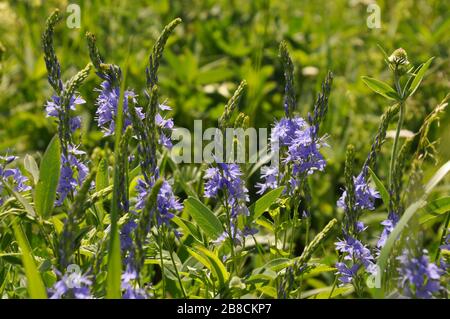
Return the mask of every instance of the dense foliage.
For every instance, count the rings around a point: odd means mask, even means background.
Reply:
[[[449,151],[444,139],[449,138],[448,94],[449,34],[448,4],[444,1],[405,1],[381,3],[383,22],[381,29],[368,29],[366,3],[355,1],[335,1],[325,6],[315,2],[299,5],[296,1],[274,2],[261,0],[234,6],[225,1],[194,1],[189,7],[183,2],[162,1],[148,5],[146,1],[82,1],[81,29],[65,28],[64,1],[0,3],[4,37],[1,41],[0,132],[0,295],[5,298],[337,298],[372,297],[448,298],[450,235]],[[270,127],[270,150],[279,154],[281,162],[248,162],[177,163],[172,152],[178,148],[171,132],[182,126],[191,130],[199,118],[205,128],[218,126],[217,131]],[[44,20],[54,6],[62,7]],[[232,140],[237,149],[242,141]]]

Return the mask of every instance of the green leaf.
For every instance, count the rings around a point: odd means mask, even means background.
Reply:
[[[194,247],[197,251],[192,250],[194,249],[187,248],[189,253],[196,259],[206,267],[212,271],[212,272],[218,280],[220,286],[224,285],[229,279],[229,274],[227,271],[225,266],[215,253],[202,246],[198,245]]]
[[[37,268],[28,242],[25,235],[22,230],[20,225],[13,221],[12,225],[15,236],[22,253],[21,256],[24,267],[25,272],[27,279],[27,288],[29,295],[32,299],[46,299],[47,295],[45,287],[39,272]]]
[[[173,222],[182,229],[185,235],[190,235],[200,243],[202,243],[202,236],[200,231],[197,226],[193,223],[178,216],[174,216],[172,219]]]
[[[250,219],[253,220],[257,219],[260,216],[279,198],[282,193],[284,189],[284,186],[283,186],[276,189],[272,190],[260,198],[248,208],[250,213]]]
[[[21,194],[14,190],[14,188],[4,181],[3,180],[3,184],[6,189],[15,197],[24,208],[30,217],[33,218],[37,215],[36,214],[32,206],[31,205]]]
[[[39,179],[39,169],[37,164],[35,160],[31,155],[27,154],[24,159],[24,166],[27,171],[32,175],[34,184],[36,185],[38,183]]]
[[[448,161],[437,171],[426,185],[425,188],[425,192],[422,198],[410,205],[406,210],[394,229],[393,229],[380,253],[377,264],[380,274],[383,275],[391,251],[395,244],[399,236],[412,218],[420,209],[426,205],[426,198],[437,184],[441,181],[450,170],[450,161]]]
[[[379,191],[382,199],[386,207],[390,207],[389,206],[390,197],[388,192],[384,185],[374,172],[373,172],[371,168],[369,168],[370,176],[371,174],[372,179],[374,182],[378,191]]]
[[[225,231],[220,221],[210,209],[205,205],[197,199],[193,197],[190,197],[184,201],[184,205],[185,209],[195,221],[208,237],[215,239],[221,235]]]
[[[268,261],[263,267],[262,265],[261,269],[269,269],[273,271],[277,272],[290,266],[294,263],[293,262],[291,259],[287,258],[278,258]]]
[[[448,212],[450,212],[450,197],[444,197],[435,200],[427,204],[420,212],[422,214],[419,220],[420,223],[422,224],[434,219]]]
[[[42,159],[40,166],[39,180],[35,192],[35,205],[36,211],[41,217],[46,218],[50,216],[56,199],[56,194],[60,173],[60,166],[61,152],[60,141],[56,135],[51,141]]]
[[[371,89],[375,92],[389,99],[394,100],[398,100],[399,98],[395,90],[385,82],[372,78],[371,77],[363,76],[362,79],[365,84]]]
[[[417,72],[415,76],[413,82],[412,80],[411,86],[409,90],[409,96],[412,96],[415,92],[419,86],[423,79],[423,78],[431,63],[434,58],[433,56],[432,58],[431,58],[423,64]]]
[[[106,160],[107,159],[102,159],[99,163],[98,165],[95,183],[96,191],[98,192],[109,186],[108,171],[108,164]]]

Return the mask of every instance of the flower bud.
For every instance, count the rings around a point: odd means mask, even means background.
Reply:
[[[409,63],[407,55],[407,53],[403,48],[399,48],[394,51],[388,59],[390,63],[397,65],[397,66],[402,65],[408,65]]]

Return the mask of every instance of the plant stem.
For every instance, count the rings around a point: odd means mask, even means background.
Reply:
[[[447,216],[445,221],[444,223],[444,227],[443,229],[441,238],[440,243],[437,249],[435,257],[435,263],[437,263],[439,259],[441,250],[440,247],[444,242],[446,237],[449,224],[450,220],[450,212],[447,212]]]
[[[235,251],[234,248],[234,238],[232,229],[231,224],[231,216],[229,211],[227,195],[225,191],[225,203],[223,204],[225,208],[227,229],[230,244],[232,259],[233,259],[231,273],[236,272],[236,274],[238,273],[238,269]]]
[[[169,251],[170,252],[170,256],[173,266],[175,270],[176,275],[184,298],[187,299],[187,296],[182,283],[181,278],[179,274],[178,270],[173,257],[173,250],[171,245]]]
[[[405,109],[405,104],[402,100],[400,103],[399,117],[393,146],[391,154],[389,173],[389,180],[390,190],[394,189],[393,188],[393,177],[394,179],[393,173],[394,167],[397,161],[397,152],[401,127],[403,126]]]
[[[161,234],[158,234],[158,238],[159,252],[161,264],[162,287],[163,293],[163,297],[164,299],[166,294],[165,291],[165,277],[164,272],[165,272],[164,268],[164,263],[162,251],[162,245]]]

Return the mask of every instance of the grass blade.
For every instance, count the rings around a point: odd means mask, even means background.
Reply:
[[[32,255],[30,247],[25,235],[22,230],[21,226],[17,224],[15,219],[12,224],[13,230],[18,244],[22,253],[21,256],[24,267],[25,272],[27,279],[27,287],[29,295],[33,299],[47,299],[46,289],[43,282]]]

